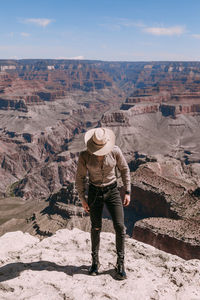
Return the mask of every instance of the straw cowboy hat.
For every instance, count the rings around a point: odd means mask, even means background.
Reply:
[[[85,143],[87,146],[87,150],[92,154],[100,156],[108,154],[113,148],[115,144],[115,136],[114,132],[110,129],[106,128],[95,128],[87,131],[85,135]]]

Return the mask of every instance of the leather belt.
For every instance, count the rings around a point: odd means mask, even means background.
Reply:
[[[115,182],[109,185],[101,187],[102,186],[96,186],[91,183],[89,184],[89,188],[90,187],[95,190],[98,191],[102,192],[106,192],[111,189],[117,187],[117,183],[115,180]]]

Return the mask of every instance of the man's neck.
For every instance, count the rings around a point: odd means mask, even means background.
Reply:
[[[99,162],[103,161],[103,160],[105,156],[97,156],[98,161],[101,161]]]

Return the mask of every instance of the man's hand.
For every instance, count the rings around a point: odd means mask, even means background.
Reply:
[[[89,213],[89,209],[90,211],[88,204],[85,200],[82,200],[82,206],[85,212]]]
[[[124,195],[123,204],[124,206],[128,206],[130,202],[130,195],[126,194]]]

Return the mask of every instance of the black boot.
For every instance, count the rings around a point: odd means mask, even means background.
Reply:
[[[99,274],[98,270],[100,265],[99,262],[98,256],[97,255],[93,255],[92,253],[92,264],[89,270],[89,275],[90,275],[94,276]]]
[[[124,266],[124,258],[119,258],[118,256],[116,267],[115,266],[116,274],[116,279],[121,280],[123,280],[127,278],[127,277]]]
[[[91,232],[92,252],[92,264],[89,270],[89,274],[92,275],[98,275],[98,270],[100,265],[99,262],[98,254],[99,250],[100,240],[100,235],[101,229],[99,226],[99,229],[93,228],[91,228]]]

